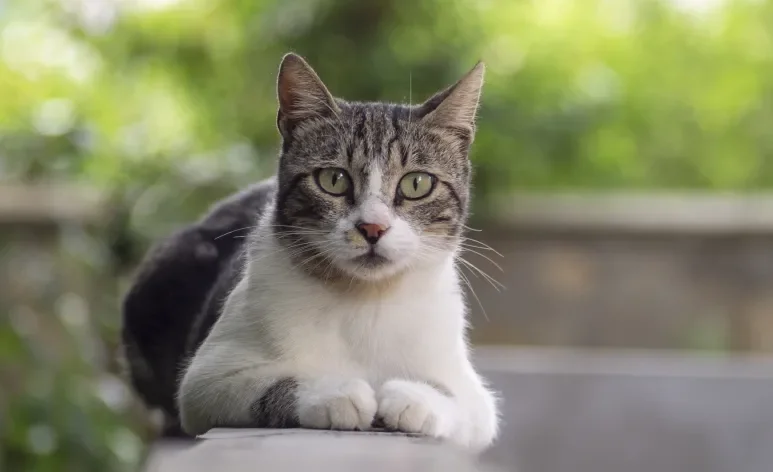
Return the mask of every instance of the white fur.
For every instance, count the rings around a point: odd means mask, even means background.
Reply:
[[[272,216],[269,210],[252,240],[245,275],[227,300],[222,316],[195,356],[181,384],[179,401],[183,428],[191,434],[200,434],[216,424],[249,424],[249,406],[276,380],[290,375],[298,380],[297,409],[301,426],[316,428],[367,429],[377,412],[390,427],[446,439],[452,443],[478,452],[491,444],[497,435],[498,421],[495,398],[471,365],[466,337],[465,305],[453,253],[435,253],[411,265],[421,248],[419,237],[402,221],[389,214],[390,232],[384,236],[384,252],[401,270],[391,283],[347,290],[333,288],[293,266],[286,249],[277,243],[268,226]],[[339,254],[359,254],[356,242],[346,243],[345,226],[341,225],[325,244],[335,244]],[[364,208],[378,206],[377,194],[362,202]],[[450,392],[450,397],[431,385],[439,385]]]
[[[374,280],[390,277],[404,270],[413,263],[417,262],[417,253],[422,250],[421,239],[405,220],[396,217],[387,202],[389,193],[382,188],[383,178],[381,169],[373,164],[369,170],[369,176],[361,202],[346,218],[342,218],[335,230],[328,235],[321,237],[317,247],[321,250],[331,248],[330,255],[341,269],[355,277]],[[388,229],[375,248],[375,252],[389,260],[390,264],[364,271],[360,265],[351,260],[365,254],[371,249],[354,226],[360,222],[382,225]],[[423,256],[433,256],[432,251],[427,250]]]
[[[351,430],[355,429],[366,430],[370,428],[378,407],[374,391],[370,384],[364,380],[356,378],[345,379],[332,376],[325,376],[318,379],[304,384],[298,394],[298,413],[301,424],[308,427],[322,429],[334,429]]]

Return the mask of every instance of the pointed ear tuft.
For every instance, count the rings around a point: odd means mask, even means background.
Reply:
[[[432,126],[455,129],[467,135],[471,138],[475,129],[475,120],[479,102],[485,69],[484,63],[479,61],[470,71],[455,84],[438,93],[425,102],[420,108],[420,115],[423,116],[422,121]]]
[[[334,99],[313,69],[299,56],[293,53],[288,53],[283,57],[279,70],[277,84],[277,92],[279,104],[277,123],[279,129],[283,136],[287,137],[295,126],[302,120],[317,116],[326,116],[340,112]]]

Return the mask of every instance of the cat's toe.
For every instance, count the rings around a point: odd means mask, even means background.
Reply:
[[[315,389],[299,398],[299,418],[301,426],[318,429],[363,430],[369,429],[374,418],[377,408],[375,393],[370,385],[363,380],[355,379],[337,383],[321,383]]]
[[[452,434],[456,415],[453,401],[426,384],[400,380],[393,380],[384,384],[377,395],[378,407],[377,414],[388,428],[410,433],[417,433],[438,438],[446,438]]]
[[[357,379],[344,384],[341,388],[342,395],[331,399],[327,406],[331,422],[332,429],[357,429],[364,430],[369,428],[373,420],[377,410],[377,403],[375,397],[375,393],[371,387],[367,382]]]

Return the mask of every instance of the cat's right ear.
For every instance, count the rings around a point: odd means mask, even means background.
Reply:
[[[309,118],[337,114],[339,110],[332,96],[313,69],[299,56],[293,53],[288,53],[284,57],[280,65],[277,82],[277,91],[279,106],[277,117],[277,127],[284,138],[288,139],[291,135],[294,128],[302,121]]]

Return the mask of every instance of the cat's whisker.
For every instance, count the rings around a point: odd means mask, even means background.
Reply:
[[[266,227],[281,228],[289,228],[305,230],[314,231],[324,232],[324,230],[294,225],[269,224],[266,225]]]
[[[466,251],[477,255],[483,258],[488,261],[496,267],[499,271],[504,273],[504,271],[500,265],[490,258],[484,254],[480,252],[473,249],[463,247],[463,251]]]
[[[461,261],[469,268],[476,271],[480,275],[492,285],[498,292],[506,288],[505,286],[487,273],[459,255],[457,259]]]
[[[308,241],[303,240],[299,241],[291,242],[290,244],[281,246],[284,249],[291,249],[293,248],[306,246],[311,247],[315,247],[313,243]]]
[[[327,258],[328,262],[328,263],[323,273],[323,277],[326,282],[330,279],[328,278],[333,275],[331,270],[335,267],[333,263],[334,262],[332,258]],[[328,276],[329,272],[330,270],[330,276],[329,274]]]
[[[300,229],[305,231],[286,232],[281,235],[276,235],[279,237],[286,235],[299,234],[326,234],[326,231],[318,230],[312,230],[301,227],[290,227]],[[213,240],[217,240],[234,233],[247,230],[254,229],[258,228],[260,225],[245,226],[247,227],[238,228],[216,236]],[[269,226],[283,226],[281,225],[266,225]],[[247,236],[239,236],[239,238],[243,238]]]
[[[459,245],[493,252],[500,257],[504,257],[501,253],[489,245],[476,239],[468,237],[461,237],[458,242]],[[448,241],[449,243],[456,244],[456,237],[447,235],[440,235],[424,234],[423,238]]]
[[[293,258],[300,254],[306,253],[310,251],[324,252],[328,252],[328,250],[322,251],[315,245],[308,243],[293,247],[294,251],[288,251],[288,255]]]
[[[469,280],[464,274],[460,267],[459,274],[463,281],[466,285],[473,296],[476,300],[483,314],[486,321],[490,321],[486,311],[481,301],[476,293],[473,288]]]
[[[477,279],[481,277],[476,272],[467,266],[467,261],[457,256],[457,260],[463,264],[463,266],[459,266],[465,268],[469,271],[471,275]]]
[[[504,258],[504,256],[500,254],[496,251],[482,246],[475,245],[473,244],[461,243],[459,246],[463,249],[468,249],[466,248],[472,249],[490,252],[492,256],[501,257],[499,258]]]
[[[485,280],[493,286],[498,292],[505,288],[503,284],[498,281],[487,273],[465,259],[459,256],[460,260],[471,270],[473,274],[477,273]]]
[[[257,228],[259,226],[257,225],[251,225],[253,226],[248,226],[232,230],[222,234],[214,238],[213,240],[217,240],[223,237],[234,233],[237,232],[249,229]]]
[[[302,242],[289,245],[283,248],[287,251],[289,257],[297,257],[317,248],[313,244],[303,241]],[[269,253],[261,257],[256,259],[250,259],[254,262],[258,262],[272,255],[273,254]]]
[[[287,254],[291,258],[296,259],[300,257],[304,257],[311,252],[316,250],[316,248],[308,247],[306,247]]]
[[[470,241],[480,245],[491,251],[495,252],[498,256],[505,257],[495,249],[489,245],[479,240],[472,238],[468,237],[464,237],[463,241],[466,242],[466,241]]]
[[[284,230],[280,233],[275,233],[275,236],[279,238],[284,238],[295,235],[323,235],[328,233],[324,231],[300,230]]]
[[[298,268],[302,267],[307,263],[313,260],[318,257],[325,257],[329,254],[330,254],[336,250],[336,248],[328,248],[328,249],[321,251],[320,251],[308,258],[296,265]]]
[[[332,249],[330,249],[323,252],[320,252],[320,255],[321,259],[315,266],[310,269],[313,273],[320,265],[326,261],[328,261],[328,266],[325,270],[329,269],[329,268],[332,263],[332,262],[329,257],[326,257],[336,251]],[[324,275],[325,274],[323,271],[323,278],[325,278]]]

